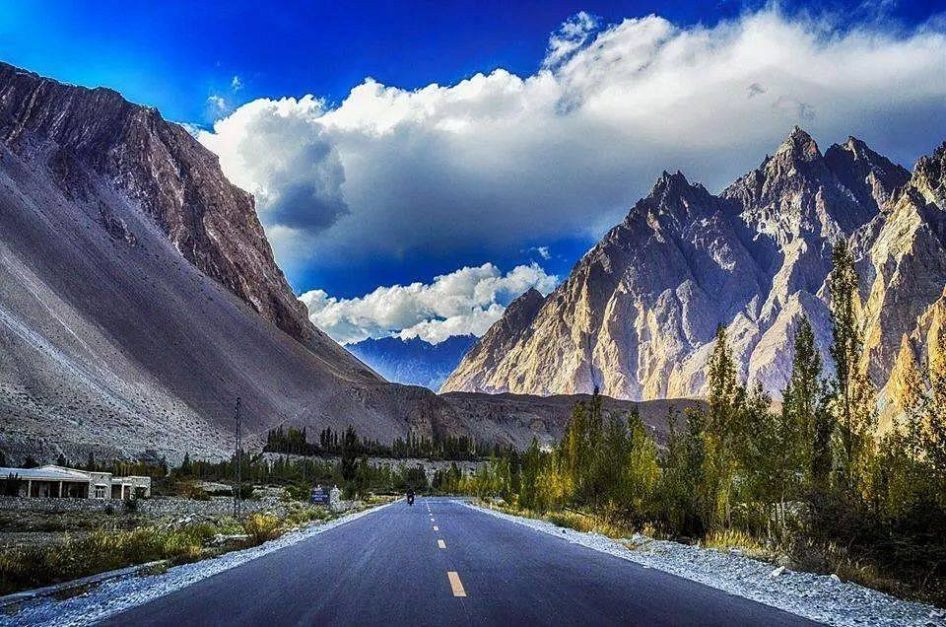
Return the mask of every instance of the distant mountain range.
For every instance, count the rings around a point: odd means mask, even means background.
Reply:
[[[451,336],[439,344],[431,344],[417,337],[405,340],[395,337],[375,339],[370,338],[357,343],[346,346],[349,351],[383,377],[389,381],[403,384],[424,386],[436,392],[476,340],[474,335]]]
[[[589,392],[596,386],[614,398],[643,399],[701,396],[705,389],[705,369],[717,324],[726,325],[744,377],[778,396],[789,378],[793,334],[803,316],[810,320],[827,365],[831,335],[825,280],[831,268],[832,245],[845,237],[855,252],[861,283],[861,314],[864,321],[864,358],[875,384],[884,388],[883,401],[894,408],[898,400],[898,373],[910,352],[924,365],[931,339],[946,323],[946,143],[918,162],[912,173],[884,158],[855,137],[822,153],[810,135],[796,127],[772,156],[716,196],[678,172],[662,174],[650,193],[577,264],[565,282],[545,298],[533,290],[520,297],[478,342],[444,384],[443,391],[509,392],[541,395]]]

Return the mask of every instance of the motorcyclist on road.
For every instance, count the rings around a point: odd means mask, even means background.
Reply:
[[[415,498],[415,494],[414,489],[409,487],[407,491],[407,503],[412,506],[414,502]]]

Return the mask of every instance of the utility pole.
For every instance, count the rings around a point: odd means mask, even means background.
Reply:
[[[233,512],[236,518],[240,515],[242,495],[242,451],[241,428],[241,398],[237,396],[235,410],[235,444],[236,484],[234,492]]]

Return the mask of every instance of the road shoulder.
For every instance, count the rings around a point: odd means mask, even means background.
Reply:
[[[732,552],[723,551],[637,537],[628,540],[635,548],[598,534],[581,532],[560,527],[550,522],[512,515],[463,501],[458,501],[470,508],[594,550],[636,563],[646,568],[653,568],[813,620],[831,625],[850,626],[870,624],[880,626],[921,625],[946,625],[946,612],[929,605],[901,600],[886,594],[852,583],[839,581],[830,576],[779,569],[770,564]]]

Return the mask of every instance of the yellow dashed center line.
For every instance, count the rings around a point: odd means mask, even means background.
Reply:
[[[458,597],[467,597],[465,590],[457,572],[453,571],[449,571],[447,574],[452,590],[453,596]]]
[[[439,527],[435,525],[433,527],[434,532],[435,531],[439,531]]]
[[[438,539],[437,544],[438,542],[438,547],[441,549],[446,549],[446,545],[443,539]]]

